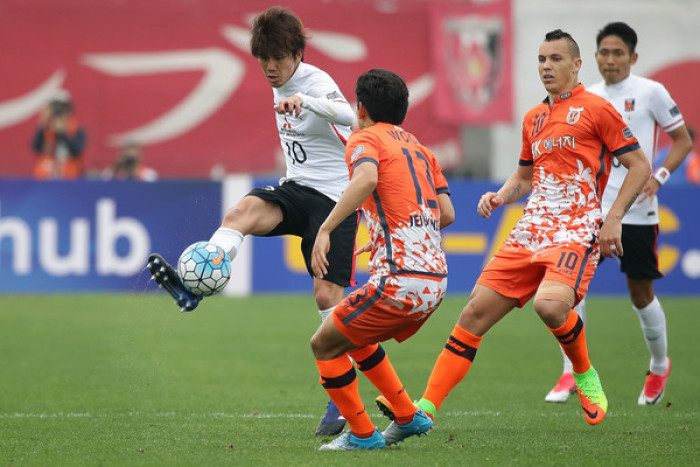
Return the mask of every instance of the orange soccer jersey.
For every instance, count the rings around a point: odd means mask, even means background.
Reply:
[[[541,280],[555,280],[571,286],[576,295],[575,302],[583,298],[598,262],[598,235],[602,219],[600,200],[611,170],[612,158],[639,148],[638,142],[615,109],[605,100],[585,90],[580,84],[574,90],[558,97],[551,107],[547,100],[527,112],[524,121],[520,165],[533,165],[532,189],[523,215],[504,244],[476,281],[508,297],[517,298],[521,307],[535,294]]]
[[[546,101],[536,106],[527,113],[524,119],[520,165],[533,165],[534,171],[531,191],[523,216],[511,233],[505,245],[526,248],[535,252],[552,245],[576,243],[586,246],[597,245],[596,239],[602,220],[600,200],[609,177],[613,156],[619,156],[640,147],[638,142],[612,105],[603,99],[585,90],[582,85],[578,85],[575,89],[558,97],[552,106]]]
[[[378,123],[366,129],[353,133],[348,142],[346,158],[351,171],[360,163],[374,163],[378,169],[378,183],[373,193],[362,205],[372,244],[370,264],[371,274],[369,282],[346,297],[334,310],[333,318],[339,330],[355,344],[361,346],[393,338],[402,341],[414,334],[439,305],[446,291],[447,281],[447,267],[444,253],[441,247],[438,194],[449,192],[447,183],[433,153],[418,142],[414,136],[397,126],[385,123]]]
[[[397,126],[386,123],[378,123],[368,128],[355,132],[350,137],[346,151],[346,160],[351,172],[357,164],[368,161],[377,165],[379,174],[378,184],[374,192],[362,205],[373,247],[370,263],[370,268],[373,278],[388,274],[416,272],[443,275],[447,273],[445,257],[440,245],[441,241],[437,194],[449,193],[447,182],[433,153],[423,145],[410,133]]]

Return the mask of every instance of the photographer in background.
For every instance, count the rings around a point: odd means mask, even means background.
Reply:
[[[60,90],[51,100],[40,116],[32,147],[38,157],[34,171],[34,178],[42,180],[57,179],[77,179],[81,177],[83,172],[83,166],[82,155],[85,143],[85,132],[73,115],[73,105],[70,94],[64,90]]]
[[[111,166],[107,168],[103,171],[103,179],[149,181],[153,181],[157,180],[158,176],[157,172],[153,169],[143,165],[143,158],[141,146],[136,141],[128,141],[122,147]]]

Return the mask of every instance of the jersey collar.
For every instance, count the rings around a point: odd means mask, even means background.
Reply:
[[[555,99],[555,103],[576,96],[581,93],[585,90],[583,84],[579,83],[575,88],[570,91],[561,94]],[[549,105],[549,95],[542,102]]]

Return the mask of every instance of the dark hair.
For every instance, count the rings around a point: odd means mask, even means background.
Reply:
[[[371,69],[358,77],[356,84],[356,95],[358,103],[362,103],[366,109],[370,118],[375,122],[384,122],[399,125],[404,121],[407,112],[409,92],[405,82],[400,76],[390,71],[382,69]]]
[[[551,42],[563,39],[567,41],[569,50],[573,58],[580,58],[580,51],[579,47],[577,43],[570,34],[560,29],[556,29],[545,34],[545,42]]]
[[[628,46],[630,55],[635,53],[637,42],[637,34],[630,26],[623,22],[612,22],[605,25],[598,33],[596,37],[596,46],[599,47],[602,40],[607,37],[612,35],[617,36]]]
[[[276,58],[289,55],[295,56],[301,52],[303,58],[307,37],[307,33],[300,19],[288,8],[276,6],[264,11],[255,17],[251,30],[252,35],[250,43],[252,55],[257,58]]]

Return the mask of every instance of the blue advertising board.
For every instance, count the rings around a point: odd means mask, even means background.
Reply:
[[[208,239],[221,222],[222,200],[231,205],[252,186],[276,185],[277,179],[243,177],[227,197],[221,183],[206,181],[117,182],[87,181],[74,182],[0,181],[0,293],[55,293],[150,290],[155,287],[144,268],[147,255],[155,250],[174,263],[184,248],[193,242]],[[497,184],[462,180],[450,180],[450,188],[457,215],[455,222],[443,231],[443,244],[448,256],[450,294],[468,294],[485,263],[504,240],[522,213],[523,204],[518,203],[496,210],[490,220],[482,219],[476,212],[476,202],[483,192],[498,189]],[[696,212],[700,203],[700,187],[666,186],[661,193],[661,217],[658,247],[659,266],[666,277],[655,282],[657,294],[700,295],[700,217]],[[312,285],[300,251],[300,239],[294,237],[248,238],[233,265],[238,289],[232,294],[311,293]],[[615,260],[606,260],[599,268],[589,290],[594,294],[626,294],[625,280]],[[368,253],[357,257],[356,280],[360,285],[368,279]],[[369,236],[363,223],[358,230],[357,245],[363,245]],[[244,259],[244,248],[250,251],[249,259]]]
[[[486,262],[502,243],[521,214],[525,204],[519,203],[508,205],[495,211],[490,219],[483,219],[476,213],[476,206],[479,198],[484,192],[496,190],[501,186],[493,183],[464,180],[450,180],[451,197],[456,209],[456,221],[443,231],[443,244],[448,256],[449,278],[448,293],[468,294]],[[699,295],[700,290],[700,218],[695,211],[700,205],[700,187],[669,187],[663,187],[661,195],[659,249],[659,265],[666,278],[656,281],[656,289],[659,294]],[[301,256],[298,239],[289,237],[256,239],[253,254],[253,291],[257,293],[311,291],[312,286]],[[606,260],[599,268],[590,288],[590,293],[609,294],[627,294],[625,281],[615,260]],[[368,254],[358,257],[356,267],[356,279],[359,285],[367,280],[367,266]],[[357,243],[362,244],[368,239],[365,227],[360,225]],[[259,179],[254,181],[255,186],[275,184],[276,180]]]
[[[140,182],[66,181],[49,182],[2,180],[0,184],[0,293],[113,291],[120,290],[143,290],[154,285],[148,285],[150,276],[144,271],[145,260],[151,251],[157,251],[175,261],[185,246],[209,236],[221,221],[221,183],[191,181],[144,183]]]

